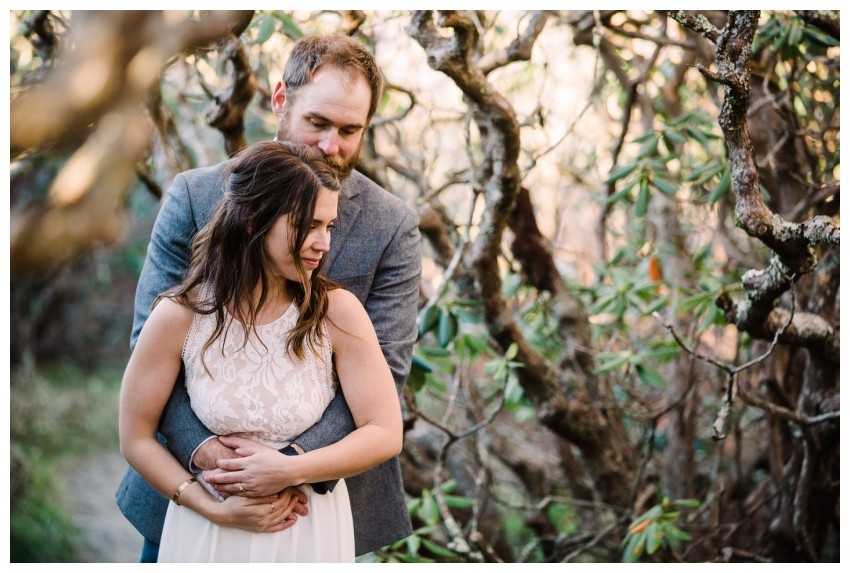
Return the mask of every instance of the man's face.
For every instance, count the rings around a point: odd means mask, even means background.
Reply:
[[[324,67],[319,69],[310,83],[303,86],[294,94],[288,94],[285,86],[279,83],[272,97],[272,106],[275,114],[280,118],[277,134],[278,140],[304,143],[319,150],[342,177],[347,176],[356,165],[363,140],[371,98],[371,91],[366,79],[359,75],[352,79],[335,67]]]

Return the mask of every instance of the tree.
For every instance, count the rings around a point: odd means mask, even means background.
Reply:
[[[13,200],[12,281],[60,266],[99,243],[117,238],[133,176],[156,194],[177,170],[230,154],[248,141],[269,137],[266,77],[279,67],[288,39],[313,30],[340,30],[371,45],[384,69],[389,85],[367,139],[359,169],[419,208],[427,261],[413,374],[409,384],[404,474],[417,534],[378,555],[384,560],[555,561],[589,560],[826,561],[838,559],[839,403],[838,16],[830,12],[423,11],[390,13],[339,12],[188,13],[179,19],[159,13],[21,13],[22,32],[13,41],[12,188],[57,163],[61,166],[23,210]],[[79,92],[45,114],[50,94]],[[42,55],[23,66],[24,48]],[[206,127],[196,121],[206,107]]]

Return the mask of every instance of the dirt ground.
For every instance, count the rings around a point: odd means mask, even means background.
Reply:
[[[124,517],[116,505],[114,494],[128,466],[118,451],[99,455],[87,461],[69,475],[66,486],[71,498],[72,518],[85,534],[84,543],[79,558],[79,562],[96,563],[123,563],[138,562],[142,546],[142,537]]]

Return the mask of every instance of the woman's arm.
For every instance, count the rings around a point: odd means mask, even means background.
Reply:
[[[402,424],[400,404],[392,374],[383,355],[373,327],[363,307],[352,293],[340,289],[331,291],[327,321],[339,380],[356,425],[356,430],[334,444],[295,456],[283,456],[274,450],[234,438],[231,442],[238,442],[237,454],[244,457],[218,461],[219,467],[229,471],[210,477],[209,481],[221,484],[240,483],[247,489],[263,493],[279,490],[287,486],[343,478],[358,474],[399,454],[402,446]]]
[[[182,346],[193,318],[191,310],[168,299],[163,299],[152,311],[140,333],[123,378],[120,397],[119,426],[120,449],[127,461],[149,484],[166,498],[170,498],[176,489],[186,480],[192,476],[156,439],[157,427],[180,370]],[[191,485],[181,493],[181,504],[200,509],[199,505],[206,502],[204,496],[214,501],[199,485]]]
[[[182,347],[193,317],[192,310],[168,299],[163,299],[152,311],[139,336],[122,381],[119,416],[120,449],[126,460],[151,486],[168,499],[187,479],[194,477],[156,440],[157,426],[180,369]],[[197,511],[215,523],[256,531],[272,531],[284,528],[292,506],[288,496],[284,503],[271,504],[279,499],[276,494],[265,498],[229,498],[223,503],[218,502],[199,484],[193,483],[181,491],[179,503]]]

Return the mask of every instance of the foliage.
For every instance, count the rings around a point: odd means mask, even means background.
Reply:
[[[271,137],[277,127],[266,103],[291,41],[305,33],[344,29],[374,49],[389,85],[364,146],[360,169],[418,209],[423,221],[423,299],[407,392],[408,460],[416,475],[406,475],[415,534],[369,557],[391,562],[689,560],[830,560],[837,543],[837,504],[816,505],[838,497],[836,420],[801,425],[794,416],[834,416],[838,407],[837,366],[821,358],[825,347],[795,339],[774,343],[774,316],[749,324],[735,322],[764,297],[770,308],[822,320],[823,331],[839,332],[838,263],[838,246],[806,244],[813,266],[770,294],[751,291],[752,277],[771,267],[780,241],[764,241],[745,227],[741,164],[735,164],[720,116],[732,82],[715,81],[717,38],[734,12],[699,11],[708,32],[695,31],[672,13],[636,11],[440,12],[432,38],[468,39],[472,49],[447,73],[432,69],[448,52],[415,45],[413,21],[427,22],[420,12],[258,11],[239,37],[259,92],[246,113],[244,131],[248,142]],[[840,181],[840,62],[838,37],[800,12],[763,11],[752,45],[748,131],[753,169],[767,218],[802,225],[818,215],[837,225]],[[130,192],[128,244],[40,280],[13,280],[13,351],[21,363],[48,364],[62,345],[57,331],[88,341],[75,326],[87,291],[119,311],[97,315],[104,326],[129,307],[127,274],[138,273],[155,204],[145,189],[162,190],[178,170],[223,159],[222,134],[203,121],[212,106],[227,98],[233,63],[217,45],[175,54],[150,92],[161,99],[152,120],[160,121],[145,161],[147,181]],[[38,150],[17,159],[11,173],[12,207],[40,204],[76,141],[68,137],[60,149]],[[61,64],[26,34],[23,22],[36,12],[15,12],[20,29],[10,41],[13,94],[39,83]],[[510,181],[529,191],[534,225],[495,221],[496,210],[515,203]],[[711,427],[727,404],[731,429],[724,443],[711,439]],[[740,364],[755,361],[737,375],[731,404],[728,380],[715,364]],[[75,23],[71,13],[50,17],[60,42]],[[511,146],[517,147],[517,178],[499,175]],[[544,263],[551,261],[560,282],[553,286],[540,278]],[[682,519],[677,510],[693,508],[696,500],[711,509]],[[516,124],[515,138],[494,139],[504,126]],[[793,515],[823,516],[802,525],[786,522]],[[494,255],[484,281],[480,261],[491,251]],[[513,119],[488,120],[508,108]],[[616,526],[639,514],[625,533]],[[817,466],[810,480],[797,469]],[[471,28],[450,27],[466,18]],[[440,512],[438,494],[451,509]]]
[[[56,366],[29,373],[20,370],[13,372],[10,400],[10,438],[11,489],[10,544],[12,562],[65,562],[74,560],[80,537],[76,527],[67,516],[67,496],[57,478],[65,473],[81,457],[117,447],[117,413],[119,373],[110,368],[90,373],[74,366]]]
[[[652,555],[663,546],[673,549],[682,542],[692,540],[691,536],[675,525],[680,516],[680,511],[673,508],[699,508],[699,503],[694,500],[676,500],[672,502],[666,498],[661,503],[654,506],[632,522],[622,543],[623,551],[623,562],[630,563],[640,561],[643,555]]]

